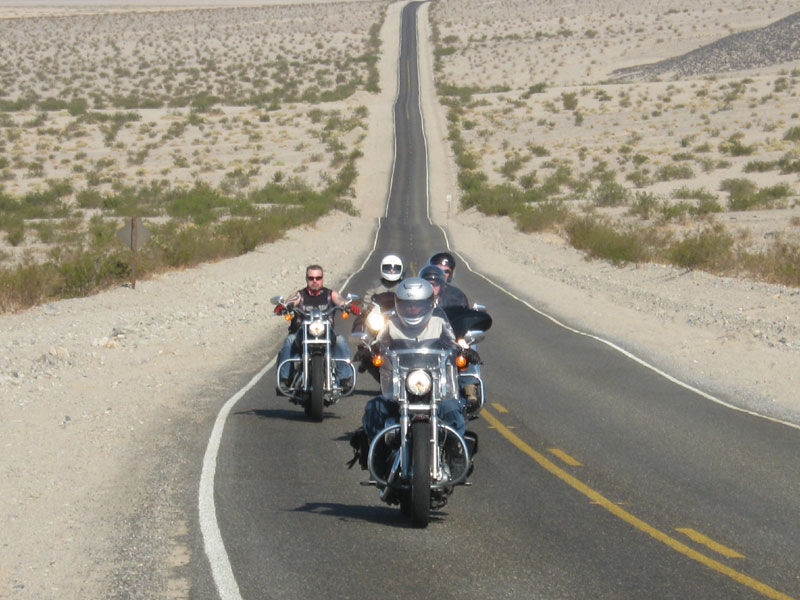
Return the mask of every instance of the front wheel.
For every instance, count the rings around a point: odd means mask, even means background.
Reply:
[[[324,356],[320,355],[311,355],[311,375],[310,382],[311,392],[306,401],[306,413],[313,421],[321,421],[323,416],[325,379],[324,378]]]
[[[420,421],[412,423],[412,454],[411,511],[412,524],[417,527],[426,527],[429,521],[431,498],[431,454],[430,423]]]

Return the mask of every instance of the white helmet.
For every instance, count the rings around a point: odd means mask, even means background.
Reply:
[[[381,277],[385,280],[391,282],[398,282],[402,277],[404,267],[402,259],[396,255],[391,254],[385,256],[382,260],[380,265]]]
[[[427,324],[431,317],[434,306],[433,286],[422,278],[411,277],[404,280],[399,284],[395,292],[395,307],[397,316],[404,325],[420,330]]]

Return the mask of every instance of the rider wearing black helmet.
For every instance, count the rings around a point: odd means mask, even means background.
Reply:
[[[446,279],[444,284],[439,293],[438,305],[444,308],[448,307],[457,306],[468,308],[469,304],[467,297],[460,289],[450,283],[452,279],[456,264],[456,262],[452,254],[448,252],[439,252],[432,255],[429,260],[429,265],[437,267],[442,271]]]
[[[455,258],[450,252],[442,251],[434,254],[429,258],[428,263],[440,267],[445,274],[448,284],[452,281],[456,264]]]

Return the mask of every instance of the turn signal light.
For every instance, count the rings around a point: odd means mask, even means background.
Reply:
[[[347,319],[349,318],[349,314],[347,311],[343,311],[341,314],[341,318],[343,319]]]
[[[456,356],[456,366],[461,369],[465,368],[467,365],[467,361],[466,357],[460,354]]]
[[[372,358],[372,362],[373,366],[378,367],[382,365],[383,361],[383,357],[380,355],[374,355]]]
[[[287,321],[291,321],[292,319],[292,315],[288,313],[284,315],[285,320]]]

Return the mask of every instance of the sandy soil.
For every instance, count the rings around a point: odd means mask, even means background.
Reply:
[[[284,322],[272,316],[268,298],[300,286],[304,265],[318,261],[326,267],[327,284],[337,286],[357,267],[372,244],[377,216],[382,213],[392,156],[391,113],[401,4],[393,4],[383,29],[382,94],[362,100],[370,109],[356,200],[363,216],[330,215],[311,228],[291,232],[286,239],[242,257],[137,283],[136,290],[124,287],[89,298],[51,303],[20,314],[0,316],[0,437],[3,441],[0,475],[0,598],[106,598],[112,588],[124,598],[129,575],[143,562],[159,568],[145,597],[191,598],[191,585],[180,569],[192,559],[186,536],[197,516],[181,511],[180,495],[196,493],[189,483],[171,480],[159,453],[201,461],[203,441],[185,440],[180,431],[193,431],[218,409],[232,389],[276,352],[284,332]],[[589,262],[553,235],[527,236],[517,233],[509,221],[456,211],[457,190],[443,112],[433,98],[427,14],[430,5],[422,6],[420,28],[423,105],[430,149],[434,219],[447,228],[454,246],[470,264],[536,306],[574,326],[605,337],[674,374],[741,407],[800,423],[800,405],[796,391],[800,360],[800,294],[798,290],[652,266],[619,269],[601,262]],[[158,516],[148,533],[131,532],[142,505]],[[196,455],[187,457],[183,444],[194,445]],[[720,12],[721,27],[736,22]]]

